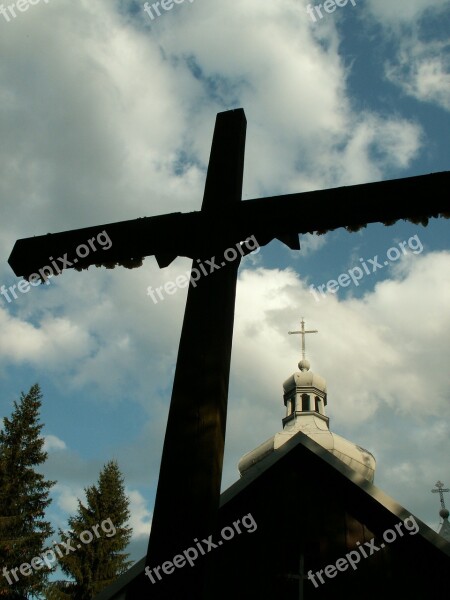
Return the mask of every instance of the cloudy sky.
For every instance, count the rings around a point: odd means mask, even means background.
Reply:
[[[7,261],[16,239],[123,220],[200,208],[216,113],[242,106],[248,122],[243,195],[245,199],[398,178],[450,170],[450,114],[449,1],[438,0],[358,0],[332,12],[307,11],[306,0],[186,1],[147,15],[141,2],[122,0],[42,0],[22,11],[0,13],[0,199],[1,203],[0,284],[9,288],[19,282]],[[450,485],[450,379],[447,359],[450,353],[450,283],[449,220],[435,218],[425,227],[402,221],[390,227],[373,224],[353,234],[341,229],[322,236],[301,236],[302,251],[295,253],[276,240],[242,261],[238,281],[223,489],[238,479],[238,458],[281,429],[283,413],[282,384],[297,368],[301,339],[287,334],[305,317],[307,327],[320,330],[306,342],[312,368],[327,379],[330,429],[372,451],[378,461],[375,484],[435,530],[439,525],[439,498],[430,492],[438,478]],[[10,416],[14,400],[38,381],[43,393],[42,419],[49,455],[44,474],[57,481],[48,515],[54,527],[65,526],[86,486],[94,484],[105,462],[117,458],[129,493],[134,535],[130,550],[134,561],[146,551],[187,289],[183,287],[155,304],[146,293],[188,271],[191,260],[181,257],[161,271],[152,256],[138,269],[67,271],[61,276],[13,297],[0,296],[0,416]]]

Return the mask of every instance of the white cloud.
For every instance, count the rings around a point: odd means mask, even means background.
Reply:
[[[39,326],[35,326],[26,320],[10,316],[5,309],[0,309],[0,357],[7,363],[30,363],[36,366],[45,365],[51,369],[58,367],[63,356],[65,361],[75,361],[82,357],[88,350],[89,335],[68,318],[52,318],[48,315],[42,319]]]
[[[290,252],[291,258],[298,260],[311,254],[321,249],[326,243],[327,239],[325,235],[311,234],[303,234],[300,238],[301,253],[296,250]]]
[[[435,41],[424,43],[414,39],[410,43],[403,42],[397,56],[386,64],[386,75],[389,80],[402,88],[405,93],[421,101],[435,104],[450,111],[450,57],[448,41]]]
[[[70,484],[57,483],[55,485],[52,492],[56,498],[56,503],[59,508],[70,516],[72,516],[76,514],[78,510],[78,499],[84,501],[85,496],[83,488]]]
[[[44,446],[43,447],[44,451],[48,452],[54,450],[63,450],[67,449],[65,442],[56,436],[50,434],[45,436]]]
[[[367,0],[365,3],[371,13],[381,24],[393,26],[397,26],[401,24],[413,24],[426,15],[437,14],[448,6],[448,0],[397,0],[393,2],[390,0]]]
[[[404,93],[422,102],[433,103],[446,110],[450,110],[450,60],[448,36],[441,36],[441,22],[448,17],[450,5],[447,0],[398,0],[394,2],[387,0],[368,0],[367,5],[369,13],[385,30],[394,48],[394,52],[385,65],[385,74],[388,80],[400,87]]]
[[[129,509],[131,514],[129,524],[133,530],[133,539],[140,538],[148,538],[151,529],[152,513],[148,510],[146,500],[138,490],[127,489],[126,493],[130,500]]]

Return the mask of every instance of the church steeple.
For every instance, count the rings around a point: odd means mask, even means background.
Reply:
[[[305,322],[302,317],[300,331],[288,331],[290,335],[299,333],[302,337],[302,357],[298,364],[301,373],[295,373],[283,384],[284,394],[284,403],[286,407],[286,416],[283,420],[283,426],[292,427],[297,418],[316,413],[316,416],[322,417],[328,425],[328,419],[325,414],[325,407],[327,403],[327,392],[326,383],[324,379],[310,371],[310,362],[306,359],[305,344],[305,335],[309,333],[318,333],[318,330],[305,330]]]
[[[289,331],[288,334],[298,334],[302,336],[302,357],[298,364],[300,371],[296,372],[283,383],[283,399],[286,410],[286,415],[282,420],[283,430],[241,458],[238,465],[241,476],[245,475],[255,464],[263,460],[270,454],[276,450],[299,432],[305,434],[367,479],[373,482],[375,469],[375,460],[372,454],[360,446],[345,439],[329,430],[329,419],[324,411],[327,404],[327,385],[325,379],[310,370],[310,364],[306,357],[305,346],[305,338],[307,334],[318,333],[316,329],[305,330],[305,320],[302,318],[300,331]]]
[[[438,533],[443,537],[450,543],[450,523],[448,522],[449,512],[445,505],[444,498],[443,494],[450,491],[450,488],[444,488],[444,484],[439,480],[435,485],[436,489],[431,490],[432,493],[439,493],[440,499],[441,508],[439,512],[440,516],[443,520]]]

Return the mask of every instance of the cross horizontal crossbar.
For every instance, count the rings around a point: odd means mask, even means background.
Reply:
[[[143,257],[155,255],[160,266],[166,266],[176,257],[210,257],[254,235],[261,247],[276,238],[284,242],[292,249],[299,249],[298,234],[315,233],[322,234],[341,227],[354,232],[370,223],[379,222],[389,226],[402,219],[426,226],[430,218],[450,217],[450,171],[438,173],[330,189],[254,199],[237,203],[221,210],[220,217],[209,211],[170,214],[148,217],[17,240],[8,261],[15,274],[27,278],[49,263],[49,257],[70,256],[78,246],[106,231],[112,242],[110,249],[91,252],[71,267],[82,269],[94,265],[112,268],[117,265],[128,267],[141,266]],[[422,202],[415,207],[410,200],[411,194],[418,195]]]

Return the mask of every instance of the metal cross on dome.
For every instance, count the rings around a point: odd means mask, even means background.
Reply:
[[[443,493],[446,492],[450,492],[450,488],[444,488],[444,484],[439,480],[435,485],[436,489],[432,489],[431,492],[434,493],[439,493],[440,497],[441,508],[445,510],[445,506]]]
[[[313,333],[318,333],[318,330],[305,330],[305,324],[304,319],[302,316],[301,325],[301,330],[299,331],[290,331],[287,333],[291,335],[294,334],[300,334],[302,337],[302,360],[305,360],[305,338],[306,334]]]

